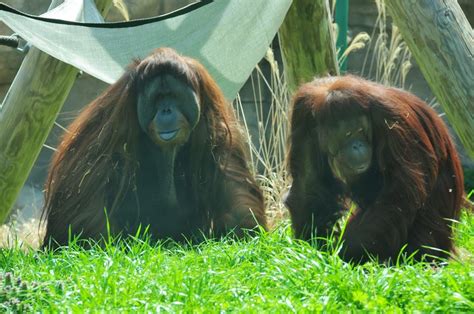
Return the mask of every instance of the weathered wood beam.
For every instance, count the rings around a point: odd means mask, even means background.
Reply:
[[[390,0],[385,2],[389,13],[400,30],[403,37],[419,66],[432,91],[443,108],[450,123],[458,135],[470,157],[474,159],[474,32],[471,26],[456,0]]]
[[[335,43],[335,36],[332,27],[332,22],[330,12],[330,8],[328,0],[299,0],[293,2],[279,31],[280,47],[283,55],[286,80],[291,91],[293,91],[302,83],[307,82],[316,76],[335,75],[339,73]]]
[[[4,100],[0,113],[0,223],[4,222],[8,215],[35,162],[60,110],[64,103],[74,83],[78,70],[72,66],[62,62],[42,52],[33,46],[26,56]],[[103,15],[107,13],[113,0],[95,0],[98,9]]]

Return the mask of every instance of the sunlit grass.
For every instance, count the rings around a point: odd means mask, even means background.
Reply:
[[[421,263],[387,267],[371,263],[358,267],[342,262],[337,256],[337,251],[319,251],[307,243],[293,240],[288,223],[284,223],[272,232],[240,242],[227,239],[220,241],[209,241],[196,246],[179,245],[172,243],[151,244],[146,240],[137,239],[85,250],[75,246],[55,252],[21,251],[17,249],[3,250],[0,255],[0,263],[3,273],[0,285],[0,309],[26,311],[129,311],[218,312],[225,311],[242,312],[275,312],[378,310],[383,311],[469,311],[474,309],[474,274],[471,259],[453,260],[445,267],[434,267]],[[465,214],[458,228],[457,243],[472,254],[474,247],[474,216]]]

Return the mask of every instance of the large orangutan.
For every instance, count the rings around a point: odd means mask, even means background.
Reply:
[[[160,48],[143,60],[134,62],[120,79],[89,105],[85,109],[70,126],[54,156],[46,185],[45,206],[43,212],[47,225],[44,247],[67,245],[69,236],[98,240],[107,235],[107,221],[112,234],[135,234],[139,227],[148,227],[152,238],[182,240],[211,236],[218,237],[233,231],[238,238],[248,229],[255,230],[259,225],[265,228],[266,222],[262,195],[248,167],[247,147],[231,107],[216,84],[203,66],[195,60],[180,55],[170,48]]]
[[[374,257],[381,261],[395,262],[401,251],[413,256],[415,260],[431,260],[447,257],[453,249],[452,234],[452,221],[458,220],[463,196],[463,176],[458,156],[446,126],[434,110],[417,97],[400,89],[390,88],[352,76],[317,79],[300,87],[294,97],[291,112],[291,131],[289,157],[289,168],[293,181],[286,202],[291,214],[292,224],[296,237],[305,240],[315,237],[325,237],[332,232],[336,222],[351,206],[355,206],[342,235],[343,244],[339,255],[345,260],[361,264]]]

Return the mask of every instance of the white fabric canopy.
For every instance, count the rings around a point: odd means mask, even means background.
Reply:
[[[234,98],[249,76],[254,67],[263,56],[279,28],[291,4],[291,0],[221,0],[197,2],[177,11],[155,18],[116,23],[102,23],[94,10],[93,0],[66,0],[61,6],[39,17],[27,15],[0,3],[0,20],[34,46],[62,61],[72,65],[108,83],[113,83],[120,77],[125,67],[134,58],[141,58],[152,52],[155,48],[165,46],[172,47],[182,54],[198,59],[208,70],[229,100]],[[63,19],[73,20],[75,16],[80,16],[84,22],[70,22]]]

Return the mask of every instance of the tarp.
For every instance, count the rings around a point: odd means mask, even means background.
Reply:
[[[260,61],[279,28],[291,4],[291,0],[226,0],[200,1],[168,14],[153,18],[114,23],[102,23],[97,20],[97,15],[90,12],[83,14],[85,22],[74,22],[57,19],[65,12],[72,12],[78,3],[88,10],[95,9],[92,0],[68,0],[55,12],[49,12],[44,16],[33,16],[18,11],[0,2],[0,19],[14,31],[34,46],[56,58],[90,74],[107,83],[113,83],[121,76],[126,66],[135,58],[145,57],[158,47],[171,47],[183,54],[199,60],[208,70],[229,100],[234,98],[249,76],[256,64]]]

